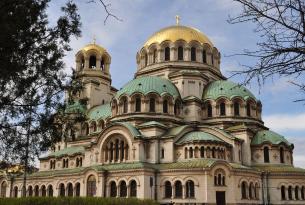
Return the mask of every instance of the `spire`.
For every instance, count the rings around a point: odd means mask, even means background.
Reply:
[[[178,15],[175,16],[176,20],[176,25],[178,26],[180,23],[180,16]]]
[[[96,44],[96,37],[97,36],[93,35],[93,44]]]

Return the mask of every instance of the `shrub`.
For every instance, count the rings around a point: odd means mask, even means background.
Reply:
[[[155,201],[149,200],[142,200],[134,198],[110,198],[90,197],[29,197],[25,198],[0,198],[0,205],[157,205],[159,204]]]

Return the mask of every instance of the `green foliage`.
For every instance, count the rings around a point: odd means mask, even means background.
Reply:
[[[0,198],[0,205],[156,205],[160,204],[156,202],[151,200],[142,200],[134,198],[110,198],[88,197],[60,197],[56,198],[42,197],[30,197],[26,198]]]

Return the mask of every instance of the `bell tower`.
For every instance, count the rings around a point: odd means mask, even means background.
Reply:
[[[94,43],[86,46],[76,53],[76,80],[79,80],[82,84],[84,89],[79,94],[78,98],[88,98],[87,107],[89,109],[94,106],[109,103],[116,91],[116,89],[111,86],[111,78],[109,70],[110,69],[111,58],[106,49]]]

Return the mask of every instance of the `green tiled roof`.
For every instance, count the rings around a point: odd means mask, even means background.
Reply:
[[[111,113],[111,108],[110,104],[103,104],[105,105],[100,105],[93,108],[89,111],[87,115],[90,120],[94,120],[105,119],[111,116],[112,112]]]
[[[222,142],[224,142],[224,141],[213,135],[209,133],[201,131],[193,131],[186,134],[177,141],[176,144],[180,145],[182,144],[195,142],[202,141]]]
[[[215,100],[221,97],[225,97],[229,99],[231,99],[235,97],[240,97],[246,100],[246,99],[251,98],[255,100],[256,100],[255,96],[246,88],[235,83],[230,81],[224,80],[220,80],[212,82],[204,89],[202,99],[206,100],[211,99]]]
[[[258,131],[254,137],[251,142],[252,145],[259,145],[265,143],[269,143],[277,145],[281,143],[285,143],[286,145],[291,146],[292,144],[290,143],[282,136],[281,135],[269,130],[260,130],[262,131]]]
[[[75,101],[71,104],[69,104],[66,106],[65,113],[85,113],[86,109],[86,107],[77,100]]]
[[[53,152],[48,155],[44,157],[39,158],[41,159],[47,158],[54,157],[71,156],[77,154],[84,154],[85,152],[85,148],[82,146],[71,146],[73,147],[68,147],[58,151]]]
[[[171,95],[172,97],[176,98],[180,96],[179,92],[175,85],[170,81],[164,78],[153,76],[145,76],[147,77],[143,77],[137,78],[127,83],[122,89],[118,91],[115,97],[115,98],[119,98],[120,96],[125,94],[129,96],[133,94],[134,93],[141,93],[145,95],[149,93],[156,93],[160,95],[167,94]]]
[[[184,125],[176,127],[170,129],[169,131],[165,133],[166,134],[162,136],[164,137],[170,137],[174,136],[174,137],[178,135],[180,133],[186,128],[190,126],[188,125]]]
[[[268,171],[272,173],[272,172],[277,173],[281,172],[285,173],[292,172],[305,173],[305,169],[300,168],[298,167],[294,167],[290,165],[285,165],[281,164],[277,165],[257,165],[252,167],[260,171]]]
[[[120,125],[126,127],[134,137],[142,137],[142,135],[138,130],[138,129],[131,124],[127,122],[115,122],[111,125]]]
[[[155,121],[149,121],[144,123],[143,123],[137,126],[140,128],[145,127],[158,127],[167,128],[167,126],[159,122]]]

